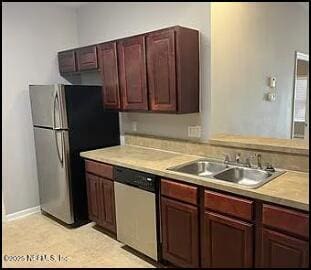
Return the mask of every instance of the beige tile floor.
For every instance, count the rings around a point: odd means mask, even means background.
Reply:
[[[2,267],[60,267],[64,268],[69,267],[103,267],[120,268],[124,267],[131,268],[153,268],[154,265],[124,249],[121,243],[94,228],[94,223],[90,223],[78,228],[70,229],[63,226],[43,215],[39,214],[34,214],[23,218],[8,222],[3,224],[2,231],[3,238],[2,241]],[[45,255],[49,256],[54,255],[55,261],[36,260],[30,261],[28,255]],[[21,260],[16,262],[10,261],[14,258]],[[64,258],[59,261],[58,256],[60,255]]]

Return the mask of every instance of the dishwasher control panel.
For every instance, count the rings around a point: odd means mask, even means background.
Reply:
[[[121,183],[136,187],[141,189],[155,193],[156,191],[156,176],[151,174],[146,173],[130,169],[121,167],[115,167],[115,181]]]

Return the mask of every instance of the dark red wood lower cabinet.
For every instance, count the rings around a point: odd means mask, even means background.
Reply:
[[[253,267],[253,225],[242,221],[207,211],[204,214],[203,229],[201,254],[202,260],[202,267],[223,268],[236,268]]]
[[[198,230],[198,208],[194,206],[169,199],[161,197],[161,216],[162,228],[163,246],[162,244],[163,252],[163,259],[168,261],[173,264],[180,267],[199,267],[199,253]]]
[[[93,221],[98,222],[100,218],[99,217],[99,213],[98,196],[99,178],[96,176],[92,174],[87,173],[86,176],[87,197],[88,201],[88,209],[89,219]]]
[[[89,219],[95,222],[102,227],[116,234],[116,225],[115,206],[114,189],[114,185],[112,180],[107,179],[87,173],[86,175],[87,189],[88,205]]]
[[[264,228],[262,230],[262,244],[261,249],[262,262],[261,267],[270,268],[300,268],[309,266],[309,242],[302,240],[271,230]]]
[[[101,178],[99,178],[99,186],[98,193],[99,191],[99,196],[100,218],[98,224],[112,232],[116,233],[116,224],[115,207],[114,190],[114,186],[113,181],[107,179]]]

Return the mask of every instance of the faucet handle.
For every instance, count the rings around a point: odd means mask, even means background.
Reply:
[[[256,154],[257,158],[257,167],[260,169],[262,169],[262,163],[261,158],[261,154]]]
[[[275,168],[271,165],[273,164],[267,163],[266,162],[266,166],[265,171],[274,172],[275,172]]]

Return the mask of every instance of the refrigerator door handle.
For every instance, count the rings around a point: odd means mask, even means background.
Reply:
[[[65,148],[65,144],[64,131],[61,131],[61,164],[63,168],[64,162]]]
[[[56,101],[57,99],[58,101],[58,93],[56,89],[53,102],[53,117],[52,115],[53,123],[53,130],[57,129],[56,128],[55,113],[56,105],[55,107]]]
[[[63,167],[63,146],[64,142],[62,129],[55,126],[55,118],[56,100],[58,101],[58,105],[59,103],[58,93],[56,90],[53,103],[53,128],[55,140],[55,144],[56,144],[58,158],[60,162],[62,167]],[[57,132],[61,131],[61,151],[60,149],[59,150],[58,139]],[[60,150],[61,152],[60,154]]]
[[[54,130],[55,142],[56,145],[58,158],[60,162],[62,167],[63,167],[63,146],[64,142],[63,135],[63,131],[55,129],[52,130]],[[61,132],[61,149],[59,149],[58,140],[57,132]]]

